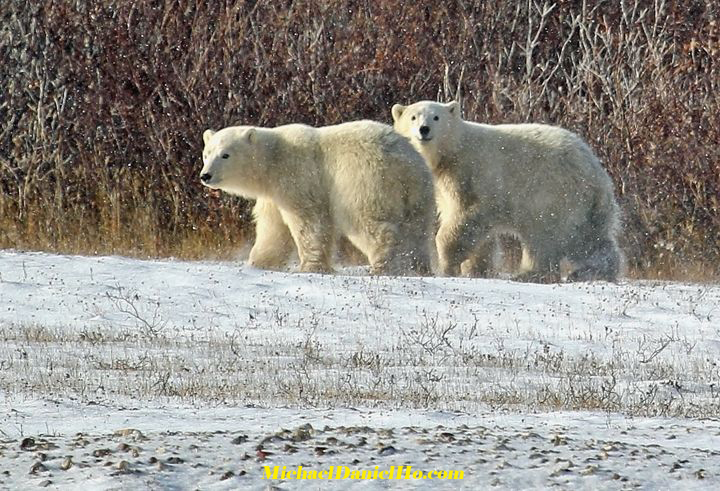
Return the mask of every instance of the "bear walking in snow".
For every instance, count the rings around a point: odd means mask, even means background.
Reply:
[[[407,106],[396,104],[392,109],[395,130],[411,140],[433,172],[440,225],[436,238],[441,271],[447,275],[486,275],[491,265],[497,233],[513,233],[520,238],[532,264],[522,278],[531,281],[559,281],[561,260],[567,259],[574,268],[567,279],[574,280],[616,280],[622,266],[622,256],[616,240],[619,228],[619,210],[610,178],[586,143],[574,133],[561,128],[538,124],[485,125],[462,120],[458,102],[442,103],[423,101]]]
[[[280,269],[292,252],[293,243],[297,250],[303,272],[332,272],[331,259],[336,236],[346,236],[367,258],[375,274],[429,274],[435,211],[432,176],[422,157],[405,138],[396,133],[390,126],[370,121],[358,121],[319,128],[296,124],[270,128],[240,126],[204,132],[203,168],[200,177],[203,185],[257,200],[254,210],[257,238],[250,254],[250,263],[259,268]]]

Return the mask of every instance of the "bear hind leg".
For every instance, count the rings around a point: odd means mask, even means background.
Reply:
[[[334,240],[334,233],[329,217],[319,217],[303,218],[293,213],[282,211],[283,217],[288,226],[297,247],[300,263],[300,271],[308,273],[332,273],[331,259]]]
[[[622,270],[623,258],[618,246],[614,240],[607,239],[599,242],[592,252],[590,252],[585,258],[573,260],[574,268],[568,277],[568,281],[593,281],[602,280],[612,282],[616,281]]]
[[[574,235],[574,239],[570,244],[568,258],[573,263],[574,269],[568,277],[568,281],[585,281],[602,280],[615,282],[622,273],[624,266],[624,257],[618,245],[616,237],[619,229],[619,211],[612,192],[599,193],[588,212],[586,221]]]
[[[407,266],[401,274],[424,276],[428,276],[432,274],[432,260],[433,252],[432,248],[433,244],[431,240],[432,232],[421,227],[411,230],[406,225],[398,236],[401,241],[396,249],[398,254],[402,256],[404,262]]]
[[[354,244],[367,256],[371,269],[372,274],[379,275],[398,275],[411,268],[411,259],[409,255],[403,254],[399,249],[398,230],[394,224],[387,222],[371,222],[364,225],[362,234],[349,237]]]

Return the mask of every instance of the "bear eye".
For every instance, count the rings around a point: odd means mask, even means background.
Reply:
[[[439,115],[438,117],[437,115],[433,117],[434,121],[438,121],[439,119]]]
[[[413,122],[416,118],[416,116],[412,116],[411,119]]]
[[[230,158],[229,157],[229,154],[226,153],[222,155],[221,158],[226,159]]]

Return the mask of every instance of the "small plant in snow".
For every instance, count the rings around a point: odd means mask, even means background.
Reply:
[[[156,300],[151,301],[151,306],[142,306],[143,303],[138,293],[130,291],[118,285],[113,289],[116,291],[105,293],[107,298],[118,312],[125,314],[134,321],[139,330],[141,336],[149,338],[157,338],[166,326],[167,322],[162,317],[160,313],[160,302]]]

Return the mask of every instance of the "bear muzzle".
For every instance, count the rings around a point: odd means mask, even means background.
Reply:
[[[428,142],[432,140],[432,136],[430,134],[430,127],[425,125],[418,127],[418,131],[417,138],[420,142]]]
[[[204,184],[208,184],[212,178],[212,174],[206,172],[201,174],[200,179],[203,183]]]

